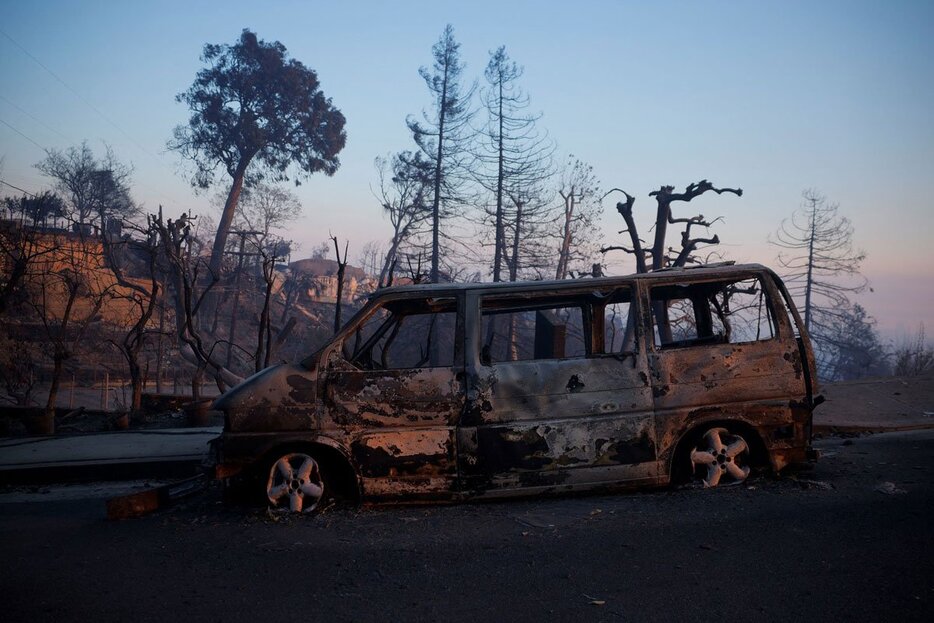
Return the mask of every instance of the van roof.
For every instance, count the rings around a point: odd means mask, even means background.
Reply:
[[[445,283],[431,284],[413,284],[383,288],[372,294],[370,298],[417,293],[428,294],[454,293],[464,291],[482,290],[486,291],[517,290],[570,289],[584,287],[618,286],[623,283],[642,280],[651,281],[677,281],[678,277],[688,276],[693,279],[717,278],[772,271],[759,263],[735,264],[731,262],[720,263],[686,267],[666,268],[646,273],[636,273],[624,276],[538,281],[494,282]]]

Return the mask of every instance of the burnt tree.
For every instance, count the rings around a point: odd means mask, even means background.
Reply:
[[[692,237],[692,227],[710,228],[719,218],[708,220],[701,214],[685,218],[676,218],[672,212],[672,203],[677,202],[689,202],[709,191],[719,194],[728,193],[742,196],[742,188],[715,188],[707,179],[686,186],[684,193],[676,193],[673,186],[664,186],[648,194],[656,200],[656,214],[654,224],[655,235],[651,246],[647,247],[639,235],[633,212],[635,197],[618,188],[611,189],[603,197],[615,192],[620,192],[626,197],[625,201],[617,202],[616,208],[626,224],[626,229],[619,231],[629,235],[631,246],[615,245],[602,247],[600,252],[622,251],[634,255],[637,273],[643,273],[667,267],[682,267],[689,263],[703,263],[694,255],[700,244],[715,245],[720,243],[718,235],[710,237]],[[653,312],[659,330],[670,333],[670,325],[668,321],[668,307],[661,302],[653,304]],[[680,250],[667,245],[668,225],[683,224]],[[671,341],[671,335],[661,335],[663,341]]]
[[[138,412],[141,407],[141,399],[143,388],[143,369],[140,363],[140,354],[152,332],[148,326],[158,305],[161,287],[157,265],[158,255],[158,247],[155,238],[150,235],[152,227],[151,222],[145,231],[146,237],[142,240],[113,238],[111,234],[104,232],[101,237],[104,258],[118,285],[122,288],[123,292],[114,294],[115,297],[123,298],[131,302],[134,310],[132,320],[118,347],[127,362],[131,383],[131,412]],[[124,251],[128,249],[144,259],[146,266],[147,283],[143,285],[127,277],[124,268],[126,260]]]
[[[345,272],[348,262],[347,256],[349,242],[345,240],[345,246],[343,256],[341,254],[337,237],[332,235],[330,239],[334,242],[335,253],[337,264],[337,281],[335,307],[334,330],[335,335],[340,330],[342,323],[342,302]]]
[[[214,357],[213,348],[208,346],[201,334],[196,320],[201,306],[217,279],[212,271],[210,279],[199,289],[200,277],[207,267],[203,258],[191,253],[191,218],[184,214],[176,220],[164,219],[161,213],[150,216],[150,228],[165,259],[173,288],[176,319],[176,333],[180,343],[179,351],[182,356],[196,367],[197,371],[192,380],[192,393],[195,400],[200,399],[200,380],[202,371],[209,370],[220,390],[240,382],[242,378],[231,372]]]

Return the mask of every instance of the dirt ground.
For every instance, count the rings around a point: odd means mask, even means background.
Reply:
[[[827,401],[815,410],[815,427],[827,427],[845,431],[849,428],[876,430],[907,430],[934,427],[934,375],[929,374],[915,377],[889,377],[866,379],[829,384],[820,388]]]

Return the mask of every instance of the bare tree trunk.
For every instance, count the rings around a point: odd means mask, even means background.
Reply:
[[[811,328],[811,300],[813,280],[814,256],[814,247],[816,235],[816,212],[814,203],[812,203],[812,208],[810,213],[811,223],[810,234],[808,244],[808,253],[807,272],[805,290],[804,322],[806,331],[810,332]]]
[[[215,278],[220,274],[227,239],[242,189],[245,171],[250,158],[244,158],[239,163],[234,173],[231,187],[221,217],[212,250],[209,268]]]
[[[501,282],[501,267],[505,242],[505,235],[503,219],[503,194],[504,172],[503,117],[503,85],[501,80],[499,85],[498,118],[498,144],[496,201],[494,262],[493,271],[493,282]],[[519,229],[517,225],[516,232]]]
[[[270,261],[269,275],[267,275],[264,302],[260,317],[257,345],[254,361],[255,361],[255,371],[258,372],[268,365],[268,350],[272,345],[268,343],[270,302],[271,294],[275,279]],[[264,274],[267,269],[264,265]]]
[[[53,368],[50,388],[45,410],[46,417],[54,419],[57,396],[59,390],[63,364],[65,357],[64,353],[56,352],[53,358]]]
[[[440,278],[439,269],[439,260],[440,246],[439,241],[440,219],[441,187],[443,168],[442,170],[445,118],[448,110],[447,95],[448,77],[449,67],[445,65],[438,117],[437,153],[435,166],[434,195],[432,209],[432,247],[430,277],[430,283],[438,283]]]
[[[556,270],[556,279],[561,280],[566,278],[568,272],[571,238],[571,230],[576,200],[575,201],[574,189],[571,187],[571,191],[567,194],[562,193],[561,195],[565,203],[563,233],[559,250],[558,264]]]
[[[162,383],[163,369],[165,320],[166,290],[166,276],[163,271],[161,282],[161,298],[159,324],[159,331],[157,347],[156,380],[156,394],[162,394]]]
[[[228,370],[231,366],[233,348],[235,343],[237,320],[239,313],[240,291],[240,286],[243,269],[243,263],[245,243],[245,236],[241,233],[239,249],[238,265],[234,283],[234,297],[228,329],[228,335],[227,354],[225,364]]]
[[[339,331],[342,325],[341,312],[342,314],[342,302],[345,272],[348,261],[347,257],[349,241],[345,241],[345,247],[344,254],[342,259],[336,235],[331,237],[334,243],[336,258],[338,266],[337,277],[337,285],[335,307],[334,330],[335,335]]]
[[[143,389],[143,385],[142,372],[139,365],[135,362],[130,362],[128,367],[130,372],[131,380],[131,405],[130,407],[131,413],[137,413],[141,408],[141,397]]]
[[[522,202],[516,202],[516,210],[515,227],[512,244],[512,256],[509,265],[509,280],[514,283],[518,277],[518,270],[520,247],[521,230],[523,213],[522,206]]]

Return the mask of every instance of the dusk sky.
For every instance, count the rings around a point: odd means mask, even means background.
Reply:
[[[315,176],[297,189],[306,216],[289,233],[307,250],[333,234],[350,241],[352,259],[368,240],[387,240],[391,229],[370,189],[376,182],[373,158],[413,146],[404,118],[430,105],[429,94],[416,70],[431,63],[430,49],[447,23],[453,24],[469,77],[481,78],[490,51],[501,45],[526,71],[521,83],[561,154],[572,154],[592,164],[604,188],[621,187],[637,197],[636,213],[647,230],[654,205],[647,194],[664,183],[682,187],[706,177],[716,185],[744,188],[744,197],[707,195],[689,205],[675,204],[682,214],[725,218],[713,228],[730,259],[775,265],[776,251],[765,238],[800,205],[801,191],[812,187],[827,195],[854,224],[856,245],[869,254],[862,268],[875,289],[857,298],[877,319],[884,339],[915,331],[921,321],[934,334],[934,203],[929,186],[934,182],[934,2],[598,2],[411,2],[37,2],[5,2],[0,36],[0,180],[34,193],[50,185],[34,167],[46,148],[63,149],[86,140],[99,155],[108,143],[122,161],[133,164],[133,197],[151,211],[211,213],[210,194],[193,193],[178,155],[165,149],[173,127],[187,120],[188,110],[173,99],[193,82],[204,43],[233,43],[244,27],[286,46],[290,55],[317,71],[323,91],[347,117],[348,141],[335,177]],[[604,220],[605,242],[620,243],[621,221],[608,200]],[[611,275],[633,272],[631,257],[613,254],[607,258]],[[0,194],[16,194],[7,185]]]

